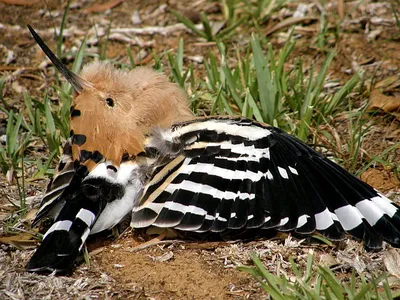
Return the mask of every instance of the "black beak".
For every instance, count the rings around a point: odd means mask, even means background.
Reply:
[[[62,63],[48,47],[40,37],[30,25],[27,25],[34,39],[54,65],[65,78],[72,86],[79,95],[83,90],[84,87],[89,87],[92,85],[71,71]]]

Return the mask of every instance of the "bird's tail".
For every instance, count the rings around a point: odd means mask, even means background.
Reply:
[[[76,188],[73,193],[64,195],[66,197],[65,204],[58,215],[54,223],[45,234],[42,242],[26,266],[27,271],[41,273],[50,273],[54,271],[58,274],[64,274],[71,271],[75,260],[80,252],[98,216],[100,215],[107,203],[109,193],[107,181],[103,178],[91,178],[82,182],[80,187]]]

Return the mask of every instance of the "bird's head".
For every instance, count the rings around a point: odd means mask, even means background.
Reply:
[[[163,75],[149,68],[141,67],[129,71],[117,69],[109,63],[101,62],[90,63],[84,67],[79,76],[70,71],[51,51],[33,29],[29,27],[34,38],[52,62],[74,88],[74,95],[72,104],[70,125],[73,148],[73,157],[85,164],[93,164],[91,157],[96,152],[95,164],[98,157],[104,157],[118,165],[125,153],[134,156],[143,151],[144,136],[155,126],[167,127],[174,123],[190,119],[192,114],[188,107],[188,102],[185,92],[176,84],[172,83]]]

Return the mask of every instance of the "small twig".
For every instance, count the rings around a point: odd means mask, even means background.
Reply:
[[[19,206],[10,200],[8,195],[6,195],[3,191],[2,194],[9,203],[13,206],[19,209],[20,209],[20,206]]]
[[[299,18],[289,18],[277,24],[267,31],[265,35],[268,36],[275,32],[280,30],[286,27],[288,27],[295,24],[304,22],[317,20],[317,18],[311,17],[301,17]]]
[[[171,33],[174,33],[178,31],[191,31],[188,27],[181,23],[179,23],[172,25],[163,27],[161,26],[152,26],[141,28],[117,28],[111,29],[111,33],[135,34],[150,35],[156,34],[167,35]],[[201,23],[200,25],[196,25],[196,28],[197,27],[201,30],[203,26]]]
[[[90,252],[89,253],[89,257],[95,256],[96,255],[100,253],[104,250],[104,247],[103,247],[96,249]]]
[[[111,9],[117,6],[123,2],[123,0],[113,0],[102,4],[95,4],[84,10],[86,13],[101,12],[105,11],[106,10]]]
[[[26,71],[33,71],[38,70],[41,68],[35,67],[31,67],[15,66],[11,66],[1,65],[0,67],[0,71],[13,71],[17,70]]]
[[[342,19],[343,19],[345,15],[344,12],[344,2],[343,0],[339,0],[338,3],[338,14],[341,20]]]
[[[132,249],[128,250],[124,250],[124,251],[134,253],[132,252],[137,252],[142,250],[156,245],[165,244],[185,243],[186,243],[186,241],[178,240],[156,240],[160,237],[157,237],[153,239],[140,245],[135,247]]]
[[[120,33],[114,33],[109,35],[109,40],[119,41],[120,42],[126,43],[130,45],[137,45],[142,48],[147,47],[153,47],[155,43],[155,41],[145,41],[137,37],[131,38],[127,36]]]
[[[36,4],[40,2],[40,0],[2,0],[0,1],[6,4],[15,5],[26,6],[30,6]]]
[[[32,229],[28,230],[24,229],[25,228],[16,227],[12,227],[10,228],[14,231],[16,231],[28,234],[35,238],[42,238],[43,235],[40,233]]]

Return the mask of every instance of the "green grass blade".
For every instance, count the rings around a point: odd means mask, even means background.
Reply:
[[[101,45],[101,47],[99,59],[101,60],[105,60],[107,57],[107,52],[109,41],[109,36],[111,31],[112,21],[110,21],[108,26],[107,28],[105,40],[104,44]],[[85,38],[86,40],[86,37]]]
[[[204,32],[207,40],[209,41],[213,41],[214,39],[212,30],[210,22],[207,16],[204,12],[201,12],[202,22],[204,28]]]
[[[196,34],[201,37],[205,39],[209,38],[208,37],[206,33],[198,29],[197,28],[193,22],[192,22],[187,18],[179,13],[175,10],[173,9],[168,10],[182,23]]]
[[[272,80],[271,75],[267,67],[267,62],[262,51],[259,40],[256,36],[253,35],[251,41],[251,46],[253,54],[254,65],[256,70],[256,75],[258,86],[259,99],[261,106],[263,118],[264,122],[270,123],[271,124],[275,117],[275,98],[276,92],[274,88],[271,84]]]
[[[216,35],[216,39],[218,39],[219,40],[228,38],[232,33],[233,35],[234,30],[245,22],[245,18],[241,18],[241,19],[234,24],[233,24],[222,30]]]
[[[249,105],[252,110],[253,115],[255,119],[259,122],[263,122],[263,118],[259,108],[250,92],[248,88],[246,90],[246,98],[245,98],[248,102]]]
[[[67,1],[67,4],[64,10],[60,27],[59,33],[57,37],[57,54],[58,58],[61,58],[62,56],[62,50],[63,36],[63,32],[66,24],[66,20],[68,13],[68,12],[70,5],[70,1]]]
[[[137,68],[136,67],[136,65],[135,60],[132,53],[130,46],[127,46],[127,52],[130,63],[130,65],[131,69]]]
[[[77,73],[81,70],[84,56],[85,56],[85,51],[86,45],[87,35],[85,35],[80,46],[75,58],[72,68],[72,72]]]
[[[338,280],[329,269],[325,267],[319,266],[319,269],[327,284],[334,294],[337,299],[341,300],[343,299],[344,300],[344,292],[340,282]]]
[[[333,111],[344,99],[347,95],[349,95],[360,81],[360,74],[356,73],[351,79],[347,81],[341,89],[337,92],[336,92],[332,98],[326,105],[323,109],[319,109],[323,112],[324,115],[331,115]]]

